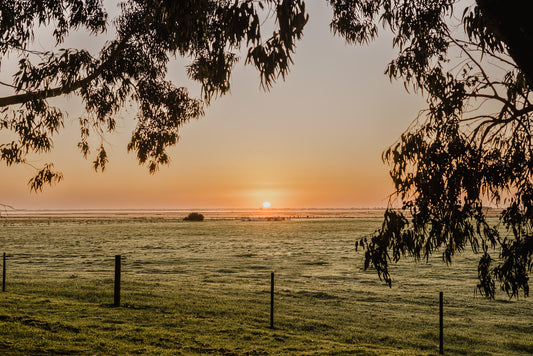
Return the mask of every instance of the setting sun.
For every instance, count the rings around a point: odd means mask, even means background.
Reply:
[[[270,202],[266,201],[265,202],[264,201],[262,205],[263,207],[264,208],[270,208],[271,205]]]

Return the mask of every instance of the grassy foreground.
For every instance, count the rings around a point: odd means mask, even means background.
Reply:
[[[341,307],[333,296],[283,292],[274,330],[269,329],[268,299],[265,291],[221,291],[215,295],[193,287],[177,290],[168,285],[127,282],[124,287],[136,292],[126,293],[122,307],[115,309],[101,300],[112,301],[112,281],[47,281],[46,286],[41,283],[13,284],[14,291],[2,296],[0,320],[2,333],[0,353],[40,354],[44,353],[65,354],[226,354],[347,354],[422,353],[420,349],[433,349],[436,341],[435,331],[423,333],[428,342],[424,345],[413,345],[401,341],[401,332],[387,337],[386,332],[372,329],[382,328],[384,323],[380,322],[367,329],[368,317],[359,318],[346,312],[336,313],[335,306]]]
[[[351,219],[248,224],[237,221],[209,221],[199,224],[176,221],[51,221],[16,221],[3,224],[0,234],[0,243],[8,252],[8,290],[0,295],[0,354],[151,354],[155,355],[196,354],[248,355],[279,354],[431,355],[438,353],[438,290],[445,292],[445,354],[490,355],[521,355],[533,353],[533,306],[530,299],[509,301],[503,294],[495,302],[474,296],[476,256],[465,254],[449,267],[441,265],[438,256],[428,264],[401,263],[394,268],[396,282],[391,289],[380,284],[373,272],[361,271],[361,255],[353,250],[354,238],[373,229],[379,221]],[[124,255],[121,308],[113,308],[113,256],[116,252]],[[270,271],[276,271],[275,329],[269,329]]]

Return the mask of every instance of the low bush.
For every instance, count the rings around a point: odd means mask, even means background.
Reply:
[[[189,221],[202,221],[204,220],[204,216],[202,214],[193,212],[195,213],[191,213],[186,217],[182,220]]]

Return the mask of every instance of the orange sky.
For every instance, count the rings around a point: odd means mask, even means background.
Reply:
[[[259,76],[253,68],[240,62],[234,69],[231,93],[214,101],[206,111],[206,116],[183,127],[181,131],[181,141],[171,151],[172,163],[154,175],[149,175],[146,168],[138,166],[134,154],[126,154],[126,145],[134,125],[132,119],[136,111],[131,108],[119,115],[117,134],[106,137],[110,162],[104,174],[92,172],[91,162],[83,159],[76,146],[79,139],[79,130],[76,119],[81,112],[79,99],[72,97],[53,101],[69,112],[70,121],[66,123],[64,132],[55,139],[55,149],[51,154],[35,157],[33,163],[37,165],[52,161],[64,174],[64,182],[39,194],[30,193],[26,183],[33,173],[32,168],[0,166],[0,203],[24,209],[163,208],[258,208],[266,200],[277,208],[320,207],[384,207],[392,188],[387,169],[381,161],[381,153],[398,138],[423,106],[423,99],[406,93],[401,83],[391,83],[383,73],[387,63],[394,55],[388,34],[370,46],[355,47],[332,35],[328,27],[331,15],[324,1],[309,3],[310,20],[303,39],[298,45],[294,67],[285,82],[278,82],[267,94],[259,88]],[[199,88],[186,79],[184,66],[187,62],[178,58],[169,69],[169,78],[179,85],[188,86],[192,94],[199,95]],[[10,81],[4,64],[1,80]],[[0,140],[6,141],[5,135],[0,135]],[[8,93],[2,89],[0,95]]]

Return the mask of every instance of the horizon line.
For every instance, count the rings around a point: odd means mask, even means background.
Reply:
[[[52,208],[48,209],[36,208],[16,208],[8,206],[4,206],[1,210],[8,211],[58,211],[56,212],[65,211],[142,211],[183,211],[198,210],[202,211],[211,210],[230,210],[234,211],[243,210],[260,210],[264,211],[275,210],[383,210],[388,209],[385,207],[311,207],[285,208],[271,207],[267,208],[261,207],[244,207],[234,208],[230,207],[214,208],[207,207],[201,208],[197,207],[193,208]]]

